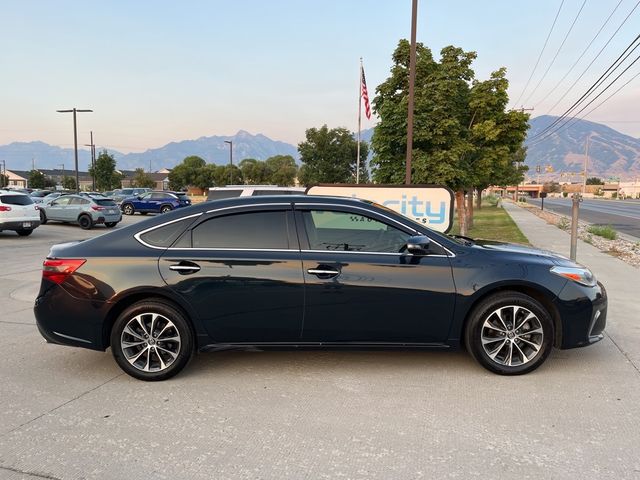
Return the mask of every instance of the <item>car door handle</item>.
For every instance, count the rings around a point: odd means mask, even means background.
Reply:
[[[180,274],[185,275],[195,273],[201,270],[200,266],[194,263],[190,262],[181,262],[178,264],[169,266],[170,270],[178,272]]]
[[[335,277],[339,275],[340,271],[336,268],[325,265],[319,265],[315,268],[311,268],[307,270],[307,273],[318,276],[318,278],[322,279],[326,279]]]

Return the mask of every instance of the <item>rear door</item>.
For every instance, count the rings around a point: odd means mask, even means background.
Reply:
[[[287,204],[272,204],[259,207],[226,209],[222,212],[206,215],[193,226],[160,258],[159,267],[165,282],[188,301],[206,328],[211,338],[217,343],[287,343],[299,341],[301,332],[304,296],[304,284],[300,254],[291,206]]]

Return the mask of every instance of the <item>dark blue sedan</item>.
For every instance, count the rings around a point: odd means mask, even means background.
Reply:
[[[174,209],[191,205],[191,202],[185,192],[152,191],[138,196],[126,198],[122,201],[121,208],[124,214],[128,215],[132,215],[137,212],[142,214],[153,213],[166,213]]]

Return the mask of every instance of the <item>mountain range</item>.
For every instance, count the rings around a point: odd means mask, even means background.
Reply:
[[[589,153],[588,176],[597,176],[602,178],[617,177],[624,179],[634,179],[640,175],[640,139],[623,134],[603,124],[582,120],[576,122],[541,141],[531,141],[557,118],[553,116],[539,116],[530,120],[530,127],[525,144],[528,148],[525,162],[529,167],[529,176],[536,177],[536,166],[541,166],[540,179],[558,179],[561,173],[568,180],[579,180],[576,176],[583,170],[587,138],[589,138]],[[146,170],[157,171],[163,168],[171,168],[190,155],[198,155],[210,163],[225,164],[229,163],[229,146],[225,141],[233,141],[233,161],[235,165],[245,158],[264,160],[274,155],[290,155],[299,160],[297,146],[284,142],[273,140],[261,134],[252,134],[242,130],[231,136],[212,136],[169,143],[163,147],[147,150],[141,153],[125,153],[109,150],[116,160],[118,169],[131,170],[141,167]],[[38,141],[28,142],[15,142],[0,147],[0,160],[5,160],[7,170],[30,170],[34,164],[36,168],[60,168],[63,163],[67,169],[72,168],[74,160],[73,149],[54,146]],[[79,165],[81,170],[87,170],[90,160],[89,150],[79,149]],[[362,141],[370,141],[373,129],[362,130]],[[554,173],[544,173],[551,166]]]

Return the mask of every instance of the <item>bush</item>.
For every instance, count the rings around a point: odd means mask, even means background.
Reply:
[[[489,195],[488,195],[483,199],[491,206],[496,206],[499,200],[499,197],[493,194]]]
[[[615,240],[617,237],[617,232],[609,225],[605,226],[601,225],[593,225],[588,228],[588,232],[594,235],[600,236],[607,239],[611,240]]]
[[[568,195],[568,192],[562,192],[562,195],[565,199]]]
[[[559,228],[563,230],[567,230],[570,226],[570,224],[569,220],[565,217],[561,217],[558,221],[556,225]]]

